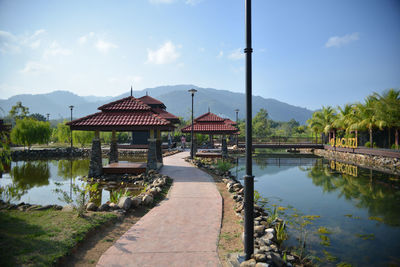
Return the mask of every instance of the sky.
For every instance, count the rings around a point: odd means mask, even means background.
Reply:
[[[104,0],[88,1],[46,1],[0,0],[0,100],[18,94],[32,94],[45,93],[57,90],[67,90],[79,95],[116,96],[129,91],[132,84],[135,90],[164,85],[187,84],[245,93],[245,63],[243,51],[245,43],[244,0],[154,0],[114,1]],[[253,0],[253,94],[316,110],[323,105],[336,106],[363,100],[370,93],[400,87],[400,0]]]

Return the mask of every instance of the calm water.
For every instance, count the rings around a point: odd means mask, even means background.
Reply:
[[[324,160],[319,158],[281,154],[256,154],[253,163],[253,173],[255,177],[255,189],[264,197],[269,199],[269,206],[274,205],[278,207],[289,207],[284,213],[289,214],[300,213],[306,215],[320,215],[313,222],[313,224],[308,226],[307,249],[322,260],[321,266],[334,266],[341,262],[350,263],[354,266],[400,266],[400,180],[398,176],[389,175],[349,165]],[[238,158],[238,165],[230,171],[240,179],[244,176],[245,158]],[[326,227],[332,234],[324,234],[329,237],[330,245],[321,245],[322,239],[317,231],[320,226]],[[295,237],[296,233],[291,233],[292,238],[284,243],[289,246],[297,243]],[[327,255],[334,257],[329,262]],[[298,211],[293,211],[294,207]]]
[[[33,204],[47,205],[52,204],[65,205],[66,203],[59,199],[62,194],[54,192],[56,188],[64,191],[73,196],[71,184],[75,184],[83,187],[85,183],[78,178],[88,175],[89,165],[89,159],[81,159],[67,160],[63,160],[27,161],[12,162],[9,173],[3,173],[2,178],[0,178],[1,196],[2,199],[8,200],[12,203],[18,203],[23,202]],[[110,197],[110,190],[100,190],[96,193],[101,195],[100,203],[104,203],[108,201]],[[103,159],[103,165],[108,163],[108,159]],[[120,162],[131,161],[128,159],[124,159]],[[136,159],[132,161],[138,161]]]

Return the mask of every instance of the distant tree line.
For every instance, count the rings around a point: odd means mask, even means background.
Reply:
[[[334,138],[338,136],[353,137],[358,138],[360,132],[367,132],[370,140],[365,143],[365,146],[370,147],[376,146],[373,137],[373,132],[378,129],[381,131],[386,130],[387,134],[387,143],[389,148],[399,148],[400,111],[400,91],[395,89],[390,89],[380,94],[374,93],[366,97],[365,101],[362,103],[347,104],[342,107],[338,106],[337,109],[329,106],[324,107],[320,110],[313,113],[312,118],[307,121],[309,127],[316,135],[321,134],[328,136],[330,138]],[[395,134],[395,144],[391,143],[393,130]]]

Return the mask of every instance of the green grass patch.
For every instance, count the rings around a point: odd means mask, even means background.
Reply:
[[[76,212],[64,212],[52,210],[23,212],[24,211],[13,210],[11,211],[0,211],[0,266],[45,266],[54,265],[58,259],[68,254],[71,249],[79,242],[83,240],[88,232],[93,229],[116,217],[116,215],[111,213],[94,213],[83,218],[78,217]]]

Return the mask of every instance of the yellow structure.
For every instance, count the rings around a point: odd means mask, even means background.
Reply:
[[[335,138],[337,139],[331,138],[330,141],[331,146],[334,147],[352,148],[356,148],[358,147],[357,138]]]

